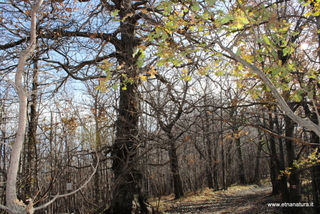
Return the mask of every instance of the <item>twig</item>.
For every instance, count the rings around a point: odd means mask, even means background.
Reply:
[[[0,209],[2,209],[10,213],[14,213],[13,210],[12,210],[8,207],[1,204],[0,205]]]
[[[12,146],[2,141],[0,141],[0,144],[2,144],[10,148],[12,148]]]
[[[64,194],[60,195],[59,194],[54,196],[53,199],[52,199],[48,202],[38,207],[34,208],[35,212],[37,210],[43,209],[47,207],[55,201],[56,199],[69,196],[74,194],[81,190],[82,189],[90,182],[97,170],[99,163],[99,157],[97,153],[96,152],[97,159],[97,163],[95,167],[92,168],[94,169],[92,173],[83,185],[82,185],[77,189],[69,193]]]

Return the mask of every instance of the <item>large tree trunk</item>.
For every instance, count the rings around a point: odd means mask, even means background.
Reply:
[[[113,148],[113,159],[114,157],[112,168],[115,175],[115,188],[112,197],[112,203],[109,209],[105,213],[123,214],[140,213],[151,213],[152,211],[149,206],[145,201],[141,192],[142,174],[137,167],[138,165],[137,157],[138,147],[139,149],[138,131],[139,105],[137,95],[137,83],[129,83],[126,90],[120,90],[120,100],[119,113],[117,123],[117,128],[116,139]],[[130,71],[133,73],[136,71]]]
[[[311,167],[312,184],[312,188],[314,208],[314,213],[320,213],[320,166],[316,165]],[[314,123],[319,124],[318,118],[317,114],[312,111],[312,106],[310,110],[310,106],[304,103],[303,107],[306,114]],[[320,147],[320,139],[318,135],[314,132],[311,132],[311,143],[318,144],[311,147],[313,149],[315,149]],[[320,17],[317,17],[319,25],[319,30],[320,28]],[[320,38],[320,33],[318,35]],[[319,38],[319,42],[320,44],[320,40]],[[319,86],[314,86],[317,87]]]
[[[238,172],[239,180],[241,184],[246,184],[247,182],[245,172],[244,162],[242,153],[241,142],[240,137],[239,137],[235,139],[235,143],[237,148],[238,162]],[[238,129],[237,130],[238,132]]]
[[[114,1],[116,7],[119,11],[120,21],[121,19],[120,28],[121,38],[117,47],[118,56],[117,57],[119,65],[121,65],[125,71],[125,75],[120,78],[120,96],[118,113],[116,138],[113,147],[113,163],[112,168],[114,172],[114,190],[112,194],[112,200],[111,205],[105,213],[122,214],[143,213],[147,214],[152,212],[151,205],[147,204],[141,192],[142,174],[138,167],[137,155],[140,143],[139,139],[138,123],[140,111],[138,96],[138,88],[139,76],[138,67],[136,66],[137,58],[134,57],[134,50],[138,43],[138,39],[135,34],[135,27],[139,17],[133,13],[132,0],[121,0],[119,1]]]
[[[288,167],[293,168],[291,169],[291,173],[289,176],[289,182],[290,186],[289,190],[290,194],[290,202],[292,203],[296,203],[300,202],[301,198],[300,185],[300,174],[297,169],[293,166],[293,163],[296,157],[294,147],[294,142],[286,138],[285,142],[286,146],[287,156]],[[294,138],[294,124],[292,120],[288,117],[286,115],[285,119],[285,123],[286,129],[285,131],[286,137]],[[296,208],[294,209],[290,209],[291,213],[296,213],[294,214],[300,213],[301,209],[300,208]]]
[[[38,86],[38,65],[36,60],[34,63],[33,79],[32,86],[32,91],[31,98],[29,102],[29,106],[30,110],[29,115],[28,136],[28,140],[26,143],[25,150],[26,154],[26,166],[25,168],[27,176],[26,190],[25,194],[26,194],[25,198],[30,198],[36,193],[37,175],[37,163],[36,158],[37,160],[36,141],[36,137],[38,122],[38,115],[37,106],[38,92],[37,94]]]
[[[311,170],[312,174],[312,179],[313,197],[314,209],[314,213],[320,213],[320,199],[319,201],[320,195],[320,167],[318,164],[317,166],[313,166]]]
[[[224,190],[227,190],[228,187],[231,186],[234,181],[233,182],[232,175],[232,165],[233,157],[231,153],[231,150],[233,145],[233,141],[234,140],[230,139],[226,141],[227,148],[223,147],[226,145],[222,144],[222,149],[221,153],[225,155],[224,159],[226,159],[224,166],[226,171],[225,172],[225,183]],[[226,151],[223,151],[224,150]]]
[[[219,190],[219,176],[218,161],[219,163],[218,158],[218,149],[217,149],[218,147],[216,143],[214,152],[213,165],[213,170],[211,167],[211,169],[213,172],[214,188],[217,190]]]
[[[278,182],[281,194],[282,200],[282,202],[287,202],[291,201],[290,196],[290,194],[287,183],[287,176],[288,175],[284,174],[279,178],[278,178]],[[279,139],[279,150],[278,167],[278,177],[279,175],[281,171],[285,171],[286,167],[285,158],[285,154],[283,146],[283,140],[281,139]],[[282,127],[280,127],[279,119],[277,116],[275,119],[275,125],[276,123],[278,133],[279,133],[283,132]],[[286,210],[284,211],[288,211],[290,210],[286,207],[282,209]]]
[[[179,171],[179,167],[178,160],[177,149],[174,143],[174,142],[171,141],[169,147],[170,145],[169,151],[170,165],[172,173],[173,178],[173,182],[174,188],[175,199],[179,199],[180,197],[184,196],[183,187],[182,188],[182,183]]]
[[[272,195],[277,195],[280,193],[279,180],[278,182],[279,168],[279,162],[280,162],[277,155],[276,144],[274,135],[269,137],[270,155],[270,174],[272,185]],[[269,129],[272,130],[274,129],[274,120],[271,114],[269,116]]]
[[[314,165],[316,166],[312,166],[311,170],[312,180],[313,197],[314,209],[314,213],[320,213],[320,165]],[[312,133],[312,143],[315,143],[320,145],[320,141],[319,136],[317,136],[313,131]],[[317,124],[318,122],[317,116],[316,114],[312,114],[314,118],[313,119]],[[320,146],[313,146],[313,149],[319,148]]]
[[[258,184],[260,184],[261,177],[260,166],[260,161],[262,149],[264,144],[264,140],[263,139],[261,135],[260,135],[261,137],[259,140],[259,144],[258,145],[256,157],[255,166],[254,174],[253,183]],[[258,133],[260,134],[260,132]]]
[[[27,119],[27,98],[28,96],[27,91],[24,85],[24,78],[25,66],[29,58],[33,53],[36,47],[36,16],[39,8],[43,1],[44,0],[40,0],[33,4],[30,13],[31,17],[30,38],[30,45],[26,49],[21,51],[18,64],[17,69],[15,76],[15,85],[19,99],[19,107],[18,126],[16,138],[15,142],[12,147],[9,166],[7,174],[6,189],[6,203],[8,210],[10,210],[14,213],[24,214],[25,213],[33,214],[33,207],[25,206],[23,202],[18,201],[17,192],[17,179],[19,167],[21,153],[23,146],[25,136]],[[29,202],[32,204],[32,201]]]
[[[207,156],[206,167],[207,180],[208,186],[210,189],[214,189],[214,184],[213,180],[215,179],[215,184],[217,188],[218,184],[215,177],[213,177],[213,171],[217,172],[216,171],[216,162],[213,161],[212,148],[212,143],[210,133],[210,120],[208,112],[208,110],[205,106],[204,112],[205,115],[204,120],[203,126],[202,128],[204,132],[204,139],[203,139],[206,143]],[[204,104],[207,105],[207,100],[205,96],[204,99]],[[215,155],[215,159],[217,158]],[[216,148],[215,152],[217,150]],[[214,167],[213,165],[214,163]]]

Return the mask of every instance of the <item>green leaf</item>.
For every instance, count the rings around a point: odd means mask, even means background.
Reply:
[[[247,18],[243,16],[236,16],[235,19],[234,23],[236,28],[239,29],[243,28],[244,25],[249,24],[249,22]]]
[[[174,66],[178,66],[182,64],[182,62],[180,60],[172,58],[174,59],[170,60],[170,61]]]
[[[116,18],[119,12],[120,11],[116,9],[112,11],[111,10],[111,15],[112,17]]]
[[[273,68],[271,72],[273,76],[278,76],[280,72],[280,70],[278,68],[274,68],[274,70]]]
[[[144,61],[142,60],[138,60],[136,64],[137,66],[141,68],[142,67],[144,66]]]
[[[303,99],[302,98],[301,94],[297,93],[295,93],[293,97],[294,101],[299,102]]]
[[[119,86],[119,84],[115,83],[117,84],[112,85],[113,90],[114,89],[117,89]]]
[[[157,62],[157,66],[159,66],[159,67],[164,65],[165,63],[165,61],[164,60],[160,60]]]
[[[216,0],[206,0],[206,2],[207,2],[209,6],[213,6],[216,2]]]
[[[230,22],[230,21],[234,19],[234,18],[231,14],[227,14],[227,15],[219,20],[218,20],[221,25],[222,23],[222,25]]]
[[[197,11],[201,9],[201,8],[198,2],[194,2],[191,7],[192,10]]]
[[[173,9],[172,4],[170,3],[162,6],[164,6],[164,15],[169,15]]]
[[[276,50],[274,49],[271,50],[271,55],[275,58],[279,57],[278,56],[278,54]]]
[[[183,75],[182,78],[184,81],[191,81],[192,79],[193,78],[189,75]]]
[[[139,54],[140,54],[138,59],[137,60],[136,65],[139,67],[143,67],[144,65],[145,51],[141,49],[137,49],[139,50]]]
[[[263,39],[267,45],[271,45],[271,43],[268,37],[268,36],[265,35],[264,34]]]
[[[241,48],[238,48],[236,54],[238,56],[242,55],[241,54]]]
[[[294,51],[295,50],[291,47],[287,47],[283,49],[283,54],[284,56],[292,54]]]
[[[207,20],[211,19],[211,14],[207,12],[204,12],[202,16],[203,18]]]
[[[222,70],[219,70],[214,73],[218,76],[221,76],[225,74],[226,73]]]

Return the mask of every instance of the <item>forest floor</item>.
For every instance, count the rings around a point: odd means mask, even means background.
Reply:
[[[158,213],[171,214],[237,214],[278,214],[282,213],[282,208],[278,207],[269,207],[267,203],[276,203],[280,201],[279,196],[271,196],[271,187],[267,185],[247,185],[245,186],[234,186],[225,191],[215,191],[208,189],[203,190],[186,194],[186,196],[178,200],[174,200],[173,195],[168,196],[155,200],[150,201]]]

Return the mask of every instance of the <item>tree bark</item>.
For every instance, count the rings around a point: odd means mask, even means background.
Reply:
[[[258,184],[260,184],[261,177],[260,166],[260,161],[262,149],[264,144],[264,141],[261,135],[261,139],[260,137],[257,150],[255,165],[254,175],[253,182],[253,183]]]
[[[38,91],[37,93],[38,87],[38,69],[37,60],[35,60],[34,65],[32,88],[32,92],[30,101],[29,102],[29,106],[30,110],[29,115],[28,136],[28,140],[26,143],[26,168],[25,166],[27,176],[28,178],[26,185],[26,190],[25,194],[26,194],[25,198],[29,198],[33,196],[34,193],[35,195],[37,180],[37,163],[36,158],[37,154],[36,147],[36,137],[38,122],[38,114],[37,107]]]
[[[288,167],[292,168],[291,173],[289,176],[289,182],[290,188],[289,186],[290,198],[290,202],[292,203],[296,203],[300,202],[301,198],[300,185],[300,174],[297,169],[293,166],[294,161],[296,158],[294,146],[294,142],[286,138],[285,142],[287,154],[287,157]],[[294,136],[294,124],[292,120],[288,117],[286,115],[285,120],[285,128],[286,126],[285,135],[288,137],[293,138]],[[301,209],[297,208],[293,209],[291,209],[291,213],[297,214],[300,213]]]
[[[119,12],[120,20],[121,20],[119,29],[121,36],[117,50],[118,53],[117,58],[119,65],[123,66],[125,73],[120,79],[120,94],[119,101],[118,116],[116,124],[117,128],[115,141],[113,145],[113,153],[112,151],[113,160],[112,169],[114,173],[115,187],[113,192],[111,206],[103,213],[124,214],[140,213],[143,214],[153,213],[151,207],[146,201],[141,191],[142,175],[138,167],[137,155],[140,143],[139,138],[138,124],[140,111],[138,96],[139,72],[136,64],[137,58],[133,55],[135,47],[139,44],[138,39],[135,34],[135,27],[139,19],[134,13],[131,0],[112,1]]]
[[[277,154],[275,138],[274,136],[269,136],[270,154],[270,174],[272,185],[272,195],[277,195],[280,193],[280,189],[278,180],[279,170],[279,160],[277,156]],[[274,129],[274,120],[271,114],[269,114],[269,129],[272,130]]]
[[[314,213],[320,213],[320,166],[318,165],[314,165],[316,166],[312,166],[311,170],[312,180],[313,197],[314,209]],[[317,144],[319,144],[319,146],[314,146],[311,148],[315,149],[320,147],[320,139],[313,131],[311,134],[311,142]],[[318,120],[317,116],[316,114],[312,114],[307,105],[305,106],[305,110],[309,116],[315,123],[319,123]]]
[[[247,182],[245,172],[244,162],[242,153],[241,142],[240,137],[239,137],[235,139],[235,143],[237,148],[238,162],[238,172],[239,180],[241,184],[246,184]]]
[[[173,182],[174,188],[175,199],[178,199],[185,195],[184,194],[183,190],[182,183],[179,171],[178,157],[177,153],[177,149],[174,143],[174,142],[171,141],[169,147],[170,145],[169,151],[170,165],[172,173],[173,178]]]
[[[139,146],[138,131],[139,105],[137,95],[137,83],[129,83],[126,90],[120,90],[120,98],[119,113],[117,123],[117,128],[116,139],[113,148],[113,158],[114,158],[112,167],[115,177],[115,188],[112,197],[112,203],[109,209],[105,213],[123,214],[140,213],[151,213],[152,211],[150,205],[145,200],[141,192],[142,174],[138,168],[137,154]],[[136,71],[130,71],[133,73]]]
[[[208,110],[205,106],[204,113],[204,121],[202,129],[203,129],[204,135],[204,142],[206,142],[207,157],[206,166],[206,170],[207,178],[208,188],[213,189],[214,189],[214,184],[213,180],[215,179],[215,184],[217,188],[215,189],[218,189],[218,186],[217,179],[213,177],[213,171],[217,172],[216,171],[216,161],[215,162],[213,161],[212,148],[212,142],[210,136],[210,124],[209,122],[210,118],[208,112]],[[204,100],[204,104],[206,107],[207,103],[207,98],[205,95]],[[215,154],[215,158],[216,160],[216,155]],[[216,148],[215,152],[217,150]]]
[[[40,0],[33,4],[30,14],[31,16],[30,40],[30,44],[25,50],[21,51],[15,76],[15,85],[16,89],[19,99],[19,104],[18,129],[15,142],[12,147],[9,166],[7,174],[6,189],[6,204],[9,209],[14,213],[33,213],[33,206],[29,211],[28,208],[23,202],[19,202],[17,195],[17,179],[19,167],[20,158],[25,136],[27,119],[27,99],[28,95],[26,90],[23,84],[24,80],[24,76],[25,66],[28,59],[33,53],[36,47],[36,15],[39,8],[43,1],[44,0]]]
[[[313,197],[314,209],[314,213],[320,213],[320,199],[319,201],[320,195],[320,167],[319,165],[317,166],[313,166],[311,170],[312,175],[312,179]]]
[[[227,190],[228,187],[231,186],[234,181],[233,182],[232,173],[232,165],[233,157],[231,151],[231,150],[233,146],[233,141],[234,140],[230,139],[226,141],[226,147],[225,149],[225,144],[222,144],[222,149],[221,153],[225,155],[224,159],[226,159],[224,164],[225,172],[225,183],[224,190]]]
[[[311,167],[312,186],[313,192],[314,213],[320,213],[320,185],[320,165],[316,165]],[[311,119],[314,123],[319,124],[318,117],[313,107],[306,104],[303,104],[303,106],[306,116]],[[320,140],[319,136],[315,133],[311,131],[311,143],[315,144],[310,148],[314,149],[318,148],[319,150],[320,144]],[[319,87],[317,83],[313,81],[312,80],[309,82],[313,82],[314,88],[313,86],[312,90],[317,91]],[[320,29],[320,16],[316,19],[318,19],[319,27],[318,29]],[[318,35],[320,38],[320,33]],[[319,43],[320,43],[320,39],[319,38]],[[320,48],[320,44],[318,45]]]

